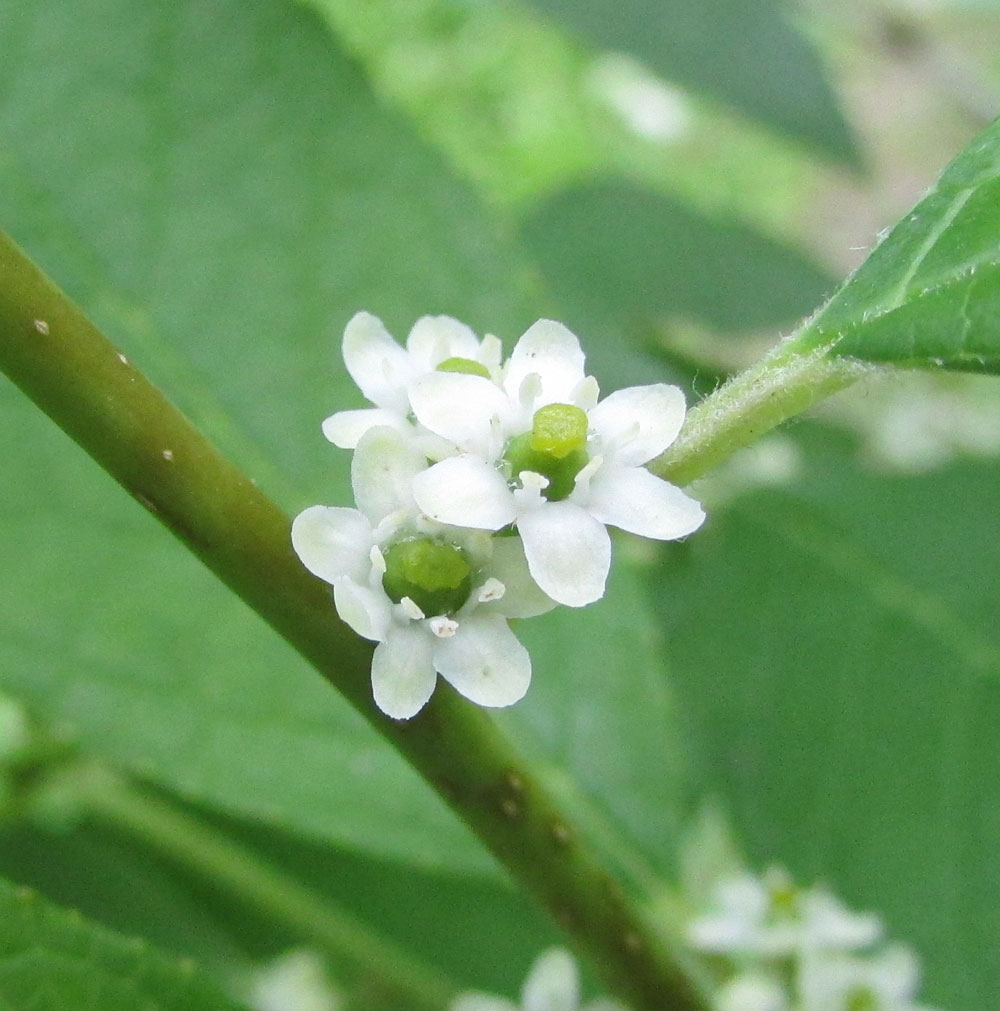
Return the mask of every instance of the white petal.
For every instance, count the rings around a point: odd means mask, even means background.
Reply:
[[[684,395],[678,387],[662,384],[624,388],[611,394],[590,411],[588,416],[590,425],[597,433],[604,447],[614,451],[615,461],[625,466],[636,466],[646,463],[665,450],[675,439],[683,422],[686,409]]]
[[[406,346],[414,361],[425,371],[432,371],[443,361],[454,356],[476,360],[480,346],[479,341],[470,327],[449,316],[423,316],[416,321],[407,339]]]
[[[675,539],[691,533],[702,524],[705,514],[700,504],[675,486],[657,477],[641,467],[617,467],[604,465],[590,482],[586,507],[591,514],[602,522],[642,536],[663,540]]]
[[[530,374],[537,374],[541,381],[541,393],[535,406],[556,402],[569,403],[574,391],[584,379],[584,356],[577,338],[561,323],[544,319],[536,322],[519,339],[508,362],[503,386],[514,400],[518,397],[523,380]]]
[[[868,913],[856,913],[846,908],[834,895],[822,888],[816,887],[803,894],[801,901],[801,915],[805,945],[817,948],[837,949],[847,951],[871,946],[882,938],[883,926],[878,916]]]
[[[789,1000],[785,988],[778,980],[758,971],[744,971],[729,980],[718,992],[716,1000],[717,1011],[786,1011],[789,1005]]]
[[[503,998],[482,993],[468,992],[457,997],[449,1006],[448,1011],[521,1011],[513,1002]]]
[[[430,372],[415,382],[410,389],[410,403],[416,417],[427,429],[453,442],[461,451],[491,457],[502,450],[503,438],[498,432],[505,433],[512,424],[515,409],[502,389],[483,376],[446,372]]]
[[[338,578],[347,576],[359,582],[365,582],[369,568],[369,554],[372,544],[372,529],[367,519],[358,510],[339,507],[314,506],[306,509],[293,520],[291,531],[292,546],[305,567],[315,575],[332,585]]]
[[[407,352],[391,336],[378,318],[366,312],[359,312],[346,325],[343,342],[343,357],[349,373],[368,400],[380,407],[393,409],[403,414],[407,413],[406,388],[414,376],[414,367]]]
[[[387,715],[396,719],[408,719],[415,715],[428,701],[435,687],[436,675],[433,665],[433,639],[420,624],[404,625],[396,623],[391,629],[388,638],[375,649],[372,662],[372,683],[374,699],[379,708]]]
[[[920,965],[916,953],[905,944],[894,943],[885,948],[882,952],[868,968],[873,986],[883,994],[892,997],[901,1002],[911,1000],[919,985],[920,977]]]
[[[363,435],[370,429],[377,426],[389,426],[405,432],[410,426],[401,413],[380,408],[339,411],[324,420],[322,430],[326,438],[335,445],[344,449],[354,449]]]
[[[522,1002],[524,1011],[578,1011],[580,998],[578,969],[572,957],[565,949],[555,948],[543,953],[535,962],[522,990]]]
[[[497,530],[513,521],[515,517],[514,498],[503,477],[497,470],[480,458],[471,456],[458,456],[443,460],[417,475],[413,481],[413,494],[420,509],[432,519],[447,524],[486,530]]]
[[[438,640],[434,650],[434,663],[437,670],[464,696],[479,705],[493,707],[509,706],[522,698],[530,684],[531,664],[528,652],[509,629],[506,619],[499,615],[478,613],[460,620],[458,632],[452,637]]]
[[[488,567],[488,572],[505,586],[504,595],[489,608],[510,618],[527,618],[545,613],[556,606],[556,602],[539,589],[530,574],[520,537],[499,537],[494,540],[493,556]]]
[[[341,578],[334,585],[334,600],[338,613],[343,621],[362,637],[374,641],[382,641],[387,636],[392,625],[391,603],[386,593],[359,584],[348,578]]]
[[[611,559],[611,542],[604,525],[583,509],[569,501],[549,503],[519,515],[517,525],[523,543],[530,573],[542,591],[558,603],[578,607],[594,602],[603,595]]]
[[[368,430],[358,444],[352,462],[351,474],[353,491],[358,508],[375,524],[399,509],[414,510],[412,484],[414,477],[426,468],[426,459],[411,439],[397,430],[383,426]]]

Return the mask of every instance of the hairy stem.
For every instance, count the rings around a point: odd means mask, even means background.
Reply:
[[[733,378],[690,410],[680,435],[666,451],[647,465],[652,472],[679,485],[685,485],[702,475],[741,448],[755,441],[772,429],[827,396],[844,388],[877,368],[851,359],[827,357],[826,347],[812,348],[804,342],[809,332],[808,324],[799,333],[777,346],[756,365]]]
[[[338,620],[325,585],[305,571],[290,548],[288,518],[202,436],[23,254],[10,240],[0,237],[0,368],[146,508],[328,679],[372,725],[418,769],[525,888],[537,897],[565,929],[580,952],[591,959],[609,987],[638,1011],[705,1011],[707,988],[690,958],[648,922],[641,906],[613,879],[490,716],[441,684],[427,707],[414,719],[400,724],[387,719],[373,706],[370,684],[371,649]]]
[[[102,768],[92,775],[86,795],[87,812],[134,837],[170,859],[204,876],[213,884],[299,935],[340,964],[346,963],[352,976],[372,980],[379,993],[417,1011],[443,1011],[456,993],[456,987],[346,913],[333,906],[226,835]]]

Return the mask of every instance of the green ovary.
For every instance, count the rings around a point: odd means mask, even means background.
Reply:
[[[522,471],[532,471],[541,474],[550,481],[543,493],[551,502],[566,499],[573,490],[576,477],[589,460],[586,448],[588,421],[586,413],[576,406],[565,404],[549,404],[534,413],[532,430],[511,440],[506,449],[505,458],[515,479]]]
[[[436,371],[475,375],[490,379],[489,370],[482,364],[474,360],[461,357],[451,357],[438,364]]]
[[[843,1006],[850,1011],[877,1011],[881,1002],[872,990],[864,986],[854,987],[847,995]]]
[[[414,601],[426,617],[454,613],[466,602],[471,591],[472,568],[460,548],[427,538],[396,542],[384,552],[386,568],[382,581],[386,594],[396,603],[407,597]]]

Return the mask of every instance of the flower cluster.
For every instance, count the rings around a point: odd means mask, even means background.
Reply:
[[[747,873],[725,878],[714,887],[711,910],[690,922],[687,939],[694,948],[711,957],[721,969],[722,982],[715,1005],[719,1011],[930,1011],[914,1002],[920,976],[916,955],[903,944],[883,945],[884,929],[877,915],[852,913],[830,892],[822,888],[799,889],[784,872],[774,868],[761,878]]]
[[[414,325],[403,348],[374,316],[361,312],[349,321],[342,346],[346,368],[373,407],[335,413],[322,424],[325,436],[337,446],[353,450],[352,481],[357,508],[314,506],[295,517],[292,544],[306,568],[332,585],[338,614],[360,635],[377,643],[371,669],[376,704],[392,718],[410,718],[429,700],[439,674],[468,699],[485,706],[508,706],[524,696],[531,676],[530,657],[508,627],[509,619],[537,616],[558,604],[581,607],[602,597],[612,557],[608,525],[656,539],[675,539],[695,531],[705,516],[699,504],[643,467],[675,439],[685,414],[681,390],[662,384],[623,389],[600,401],[597,381],[584,373],[584,355],[575,336],[559,323],[541,319],[526,331],[505,363],[496,337],[478,338],[469,328],[449,317],[423,317]]]
[[[565,949],[553,948],[544,952],[536,959],[522,988],[520,1006],[504,998],[475,992],[461,994],[450,1006],[448,1011],[626,1011],[622,1005],[610,999],[600,997],[581,1005],[579,972],[571,955]]]

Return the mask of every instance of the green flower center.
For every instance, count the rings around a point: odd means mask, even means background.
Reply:
[[[383,554],[386,566],[382,581],[384,590],[392,601],[398,603],[405,597],[412,599],[426,617],[454,613],[467,601],[471,591],[473,569],[460,548],[428,538],[401,541],[393,544]]]
[[[799,891],[790,880],[779,878],[769,883],[769,896],[772,908],[778,916],[796,916],[799,911]]]
[[[535,412],[531,431],[516,437],[509,442],[504,457],[515,480],[522,471],[531,471],[541,474],[549,480],[549,484],[543,491],[544,496],[551,501],[566,499],[573,490],[576,477],[589,460],[586,448],[588,421],[586,413],[578,407],[567,404],[549,404]]]
[[[856,986],[846,995],[845,1006],[849,1011],[877,1011],[880,1002],[877,996],[868,986]]]
[[[460,357],[451,357],[438,364],[436,371],[467,374],[480,376],[489,380],[490,376],[488,368],[476,360]]]

